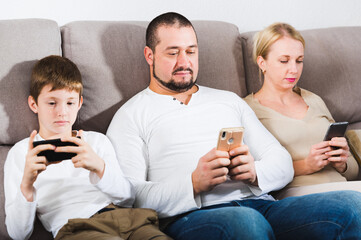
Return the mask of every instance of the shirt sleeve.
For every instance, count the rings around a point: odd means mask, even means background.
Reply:
[[[257,196],[267,193],[271,191],[278,190],[282,188],[289,183],[293,179],[294,171],[290,154],[287,151],[265,127],[264,127],[250,107],[242,100],[240,104],[242,121],[245,130],[244,137],[244,142],[249,148],[251,153],[255,160],[255,165],[258,183],[258,187],[250,185],[251,191]]]
[[[5,211],[6,215],[5,222],[9,236],[13,239],[27,239],[31,236],[33,229],[34,222],[36,214],[36,192],[34,188],[34,202],[28,202],[23,195],[20,189],[20,186],[23,175],[25,162],[25,155],[28,148],[22,148],[18,146],[14,146],[9,152],[4,166],[4,181],[5,203]]]
[[[135,207],[151,208],[157,211],[160,217],[165,217],[174,216],[200,207],[200,198],[193,195],[193,188],[191,174],[184,179],[175,178],[166,182],[156,182],[148,181],[147,177],[148,167],[148,153],[146,143],[146,139],[142,138],[142,125],[135,120],[136,114],[127,113],[122,107],[115,115],[108,129],[107,134],[115,149],[116,154],[122,170],[124,171],[126,177],[129,178],[135,188],[136,194]]]
[[[125,177],[117,161],[115,152],[113,147],[111,143],[107,137],[101,134],[99,134],[101,137],[97,144],[96,149],[98,150],[97,153],[99,157],[103,159],[105,163],[104,173],[101,179],[94,173],[90,171],[90,182],[95,185],[98,189],[104,193],[111,199],[113,204],[125,207],[132,207],[134,200],[135,195],[133,186],[131,184]]]

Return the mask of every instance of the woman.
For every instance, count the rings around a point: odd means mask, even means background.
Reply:
[[[274,23],[255,36],[253,56],[260,69],[260,76],[263,75],[264,79],[262,87],[257,93],[248,95],[245,100],[251,107],[264,125],[280,142],[291,154],[295,171],[294,180],[275,196],[279,198],[335,190],[354,190],[361,191],[361,182],[345,182],[356,178],[358,173],[358,166],[355,160],[349,153],[349,147],[344,137],[333,138],[329,141],[322,141],[328,127],[334,120],[322,99],[311,92],[296,86],[302,73],[305,42],[301,34],[288,24],[282,23]],[[331,148],[338,147],[338,149]]]

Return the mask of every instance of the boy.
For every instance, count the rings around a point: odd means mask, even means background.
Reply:
[[[132,186],[124,176],[117,162],[114,150],[109,140],[102,133],[79,131],[72,131],[72,126],[83,103],[81,74],[75,64],[68,59],[57,56],[50,56],[40,60],[34,67],[31,78],[31,85],[28,103],[31,110],[38,115],[39,127],[39,134],[34,130],[29,137],[19,142],[10,150],[5,163],[4,170],[6,224],[10,236],[15,239],[28,239],[33,231],[33,225],[36,213],[46,229],[51,232],[56,239],[117,239],[128,238],[131,234],[141,239],[145,237],[139,237],[140,231],[150,233],[154,236],[165,236],[152,224],[157,223],[156,213],[152,210],[119,208],[118,206],[131,207],[134,200],[134,192]],[[51,150],[77,154],[69,160],[54,162],[38,154],[45,150]],[[53,139],[59,139],[63,142],[71,142],[77,145],[58,147],[48,144],[33,146],[34,141]],[[134,225],[130,217],[143,220]]]

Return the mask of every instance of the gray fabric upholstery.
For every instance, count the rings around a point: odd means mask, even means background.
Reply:
[[[93,130],[105,133],[108,125],[117,109],[127,100],[137,92],[145,88],[149,81],[149,73],[146,62],[143,56],[143,50],[145,43],[145,35],[146,23],[112,22],[73,22],[62,27],[63,51],[63,55],[71,60],[78,65],[82,75],[84,88],[84,103],[79,113],[79,120],[76,126],[86,130]]]
[[[361,27],[341,27],[335,28],[318,29],[301,31],[306,43],[304,63],[304,69],[298,85],[315,93],[322,97],[336,121],[350,121],[350,128],[361,128],[361,107],[360,109],[361,96],[360,92],[361,86],[361,81],[359,76],[359,72],[361,65],[361,50],[360,46],[361,38]],[[258,91],[262,84],[259,78],[258,69],[252,58],[252,39],[255,32],[241,34],[244,51],[244,57],[246,73],[247,88],[248,92],[254,92]]]
[[[37,128],[37,123],[35,115],[29,109],[27,105],[27,100],[29,85],[30,73],[33,65],[36,60],[51,54],[61,55],[61,50],[60,45],[61,41],[59,28],[56,22],[50,20],[30,19],[28,20],[6,20],[0,21],[0,57],[1,61],[0,74],[0,123],[0,144],[13,144],[29,135],[31,130]]]

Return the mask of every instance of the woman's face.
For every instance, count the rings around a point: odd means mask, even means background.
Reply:
[[[299,41],[294,39],[287,36],[284,36],[278,40],[270,46],[270,50],[267,56],[267,59],[263,59],[260,55],[257,59],[258,66],[264,71],[264,84],[270,84],[274,87],[281,90],[291,89],[295,86],[299,79],[301,75],[303,68],[304,49],[303,44]]]

